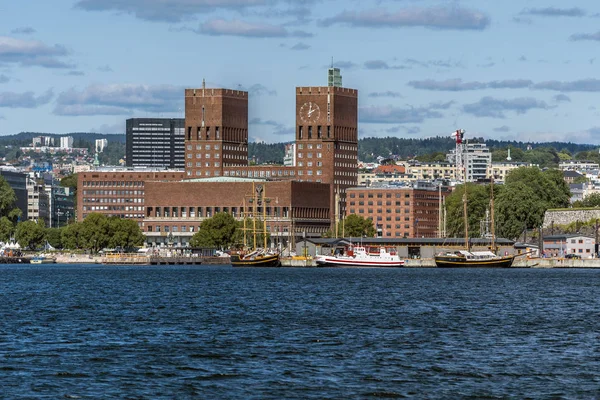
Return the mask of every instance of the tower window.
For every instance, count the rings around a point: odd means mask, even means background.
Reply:
[[[298,136],[299,134],[299,139],[303,139],[303,126],[299,126]]]
[[[327,138],[330,138],[331,136],[331,126],[327,126]]]
[[[312,126],[308,126],[308,139],[312,139]]]
[[[322,138],[322,126],[318,126],[317,129],[317,138],[320,139]]]

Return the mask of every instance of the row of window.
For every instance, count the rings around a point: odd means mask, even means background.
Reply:
[[[312,152],[304,153],[299,152],[297,155],[298,158],[300,159],[304,157],[304,154],[306,154],[306,158],[313,158],[313,154]],[[316,153],[316,158],[322,158],[322,153],[318,152],[320,153]]]
[[[143,198],[100,198],[88,197],[84,197],[83,199],[83,203],[138,203],[144,203]]]
[[[307,167],[311,167],[313,166],[313,162],[312,161],[308,161],[306,164]],[[323,162],[319,161],[315,163],[317,167],[321,167]],[[303,161],[299,161],[298,164],[299,167],[303,167],[304,166],[304,162]]]
[[[91,187],[97,186],[102,187],[106,186],[127,187],[133,187],[140,186],[140,187],[144,186],[144,181],[84,181],[82,186],[93,186]]]
[[[195,218],[196,216],[200,218],[205,217],[210,217],[216,213],[223,212],[230,213],[235,217],[241,216],[245,211],[249,213],[254,211],[250,205],[244,211],[244,207],[229,207],[209,206],[205,207],[199,206],[176,206],[168,207],[149,207],[148,210],[149,217],[182,218]],[[289,207],[265,207],[264,212],[265,216],[285,217],[289,217]],[[263,215],[263,207],[256,207],[256,215]]]
[[[350,214],[365,215],[365,209],[358,209],[358,213],[355,213],[356,209],[352,208],[349,209]],[[403,220],[406,221],[410,221],[410,217],[408,216],[402,217],[398,215],[394,216],[396,217],[393,217],[395,221],[399,221]],[[367,214],[371,215],[374,214],[373,209],[367,209]],[[390,215],[386,216],[386,221],[392,221],[392,217],[393,216]],[[380,221],[384,220],[382,215],[378,215],[376,219]],[[382,214],[382,209],[378,209],[376,210],[378,214]],[[396,213],[400,213],[400,209],[396,209]],[[386,210],[388,214],[392,211],[390,210]],[[369,219],[373,219],[373,217],[369,215]]]
[[[313,144],[306,144],[306,148],[309,149],[313,149]],[[322,144],[320,143],[315,145],[316,149],[320,149],[322,148]],[[298,144],[298,148],[299,150],[304,149],[304,144]]]
[[[84,190],[82,191],[83,195],[117,195],[138,196],[144,196],[144,191],[142,190]]]
[[[395,206],[401,206],[402,201],[395,201]],[[376,205],[380,206],[384,205],[382,203],[384,202],[378,200]],[[389,201],[386,201],[386,206],[391,206],[393,202]],[[367,205],[372,206],[374,202],[373,201],[369,201],[368,200]],[[406,201],[405,200],[404,205],[408,206],[410,205],[410,201]],[[350,205],[355,205],[356,201],[349,201]],[[364,201],[358,201],[358,205],[364,205]]]
[[[235,176],[260,177],[291,176],[295,176],[295,170],[291,170],[285,169],[287,170],[276,170],[270,171],[272,170],[263,171],[265,170],[257,171],[238,170],[234,171],[224,171],[224,176]]]
[[[209,144],[207,144],[203,146],[205,150],[211,150],[211,145]],[[219,144],[215,144],[213,147],[214,150],[218,150],[220,149],[220,145]],[[198,144],[196,146],[196,150],[202,150],[202,146],[204,145]],[[187,145],[187,150],[192,150],[193,146],[190,144]],[[228,146],[224,146],[225,149]]]
[[[406,198],[410,198],[410,193],[404,193],[404,196],[402,196],[402,193],[395,193],[395,198],[399,198],[403,197]],[[365,194],[363,193],[359,193],[357,198],[365,198]],[[354,198],[356,197],[356,193],[350,193],[349,196],[350,198]],[[383,197],[383,193],[377,193],[376,197],[378,198],[382,198]],[[371,193],[368,193],[367,197],[369,198],[373,198],[375,194]],[[387,199],[388,198],[392,198],[392,194],[390,193],[385,193]]]

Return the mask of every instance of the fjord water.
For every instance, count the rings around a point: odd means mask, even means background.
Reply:
[[[600,270],[478,269],[235,269],[228,267],[143,267],[2,265],[0,269],[0,385],[1,398],[133,398],[138,399],[177,398],[253,399],[400,398],[594,398],[600,395],[600,289]]]

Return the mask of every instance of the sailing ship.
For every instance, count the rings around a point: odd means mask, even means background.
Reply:
[[[491,218],[490,222],[491,226],[491,250],[483,251],[471,251],[468,233],[467,202],[467,189],[466,174],[465,172],[463,202],[463,218],[466,249],[450,251],[446,251],[434,256],[436,266],[442,268],[470,267],[489,268],[506,268],[511,267],[516,255],[509,255],[501,256],[496,254],[497,249],[496,244],[494,228],[494,206],[493,177],[490,183],[490,204]]]
[[[253,194],[249,201],[252,203],[252,220],[253,248],[238,252],[231,253],[230,261],[233,267],[277,267],[281,266],[279,253],[267,247],[266,216],[266,207],[265,190],[262,184],[255,187],[253,182]],[[257,206],[262,206],[263,212],[263,248],[257,247],[256,210]],[[244,242],[245,248],[247,248],[246,241],[246,219],[244,216]]]
[[[315,261],[318,266],[347,267],[402,267],[405,261],[400,259],[395,249],[382,246],[355,246],[350,245],[345,248],[343,252],[330,256],[321,255],[316,257]]]

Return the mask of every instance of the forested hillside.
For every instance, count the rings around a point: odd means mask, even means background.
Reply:
[[[598,146],[577,144],[568,142],[558,142],[536,143],[513,141],[487,140],[480,138],[471,138],[469,142],[485,143],[492,150],[493,161],[501,161],[506,160],[508,153],[507,149],[510,148],[512,161],[528,162],[543,167],[556,167],[561,160],[589,160],[600,162],[600,155],[598,151]],[[393,137],[381,138],[364,138],[359,140],[358,155],[360,161],[370,162],[376,161],[378,157],[391,158],[404,160],[409,159],[417,159],[424,162],[437,161],[444,161],[448,152],[455,147],[454,139],[448,135],[422,139],[413,139]],[[125,134],[76,133],[54,134],[31,132],[23,132],[15,135],[0,136],[0,156],[13,155],[19,151],[14,147],[30,145],[32,137],[39,136],[54,136],[58,142],[60,136],[73,136],[75,147],[86,147],[92,150],[96,139],[108,138],[109,146],[100,157],[101,164],[112,165],[125,155]],[[250,163],[255,164],[271,163],[282,164],[285,151],[285,143],[253,143],[248,144]]]

